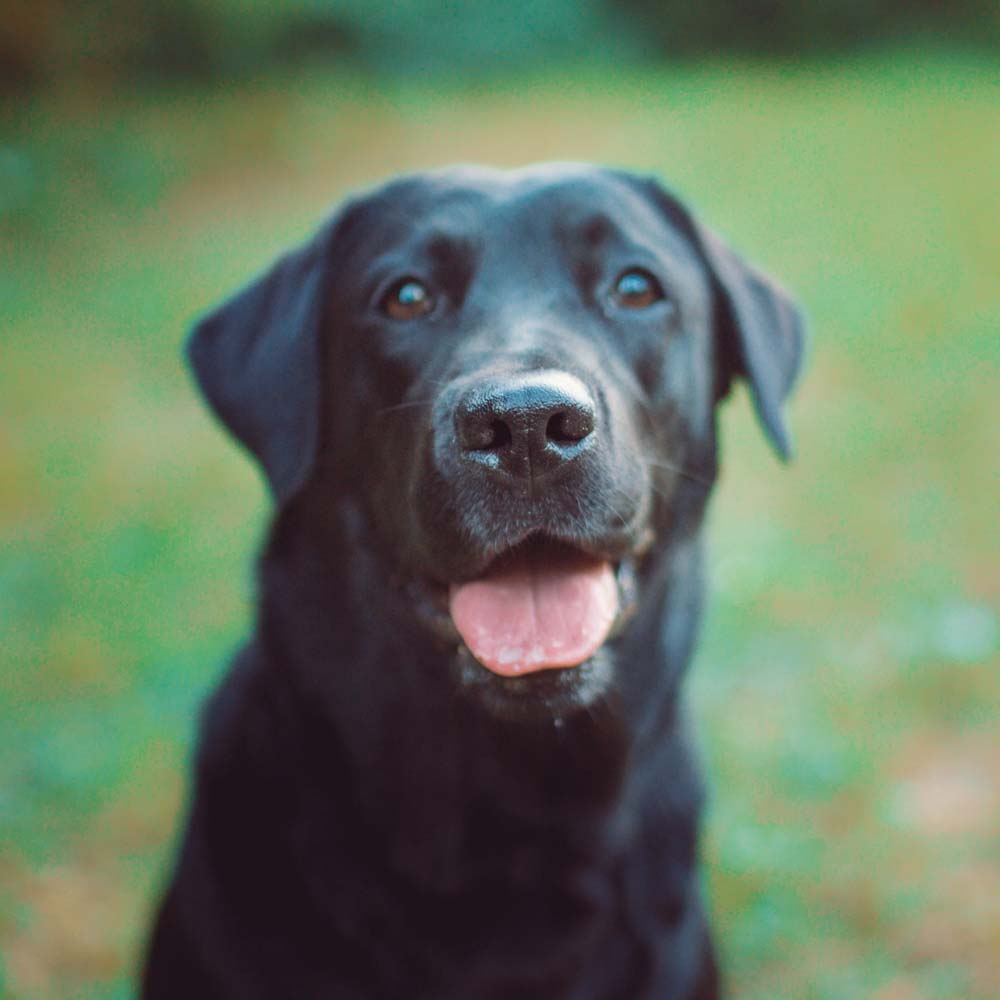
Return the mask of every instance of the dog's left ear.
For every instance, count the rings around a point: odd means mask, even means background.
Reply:
[[[716,299],[716,319],[719,335],[719,374],[717,394],[719,399],[727,394],[733,377],[743,377],[748,382],[757,416],[776,452],[785,461],[791,456],[791,443],[782,408],[798,376],[804,355],[805,326],[802,314],[792,299],[778,284],[745,261],[717,236],[698,222],[681,202],[669,194],[655,178],[641,182],[671,220],[686,234],[701,256],[710,274]]]
[[[187,341],[187,355],[204,396],[228,430],[256,457],[263,469],[279,507],[302,487],[312,471],[319,448],[322,365],[321,331],[336,220],[330,220],[310,242],[282,257],[272,267],[198,322]]]
[[[727,393],[732,374],[744,377],[748,382],[757,416],[778,455],[787,462],[792,451],[789,433],[783,416],[783,405],[795,383],[802,365],[805,341],[804,319],[797,305],[778,284],[745,261],[717,236],[695,221],[691,220],[696,241],[710,270],[719,300],[717,319],[720,326],[720,362],[723,366],[720,394]]]

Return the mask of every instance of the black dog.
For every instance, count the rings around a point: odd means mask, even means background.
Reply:
[[[229,429],[261,462],[276,500],[276,514],[261,564],[257,629],[204,716],[192,812],[177,868],[154,932],[144,983],[146,997],[627,1000],[716,997],[717,976],[695,873],[701,786],[688,744],[679,689],[695,638],[702,592],[699,534],[716,467],[715,408],[736,377],[747,379],[761,423],[781,455],[789,449],[780,409],[800,368],[801,320],[785,295],[706,232],[657,183],[610,170],[561,165],[505,172],[465,167],[405,178],[347,204],[313,239],[200,323],[190,341],[190,358],[204,394]]]

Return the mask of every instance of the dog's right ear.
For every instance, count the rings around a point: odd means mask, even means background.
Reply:
[[[313,470],[320,441],[322,365],[321,327],[332,265],[332,243],[339,223],[335,217],[309,243],[284,255],[267,271],[196,323],[187,343],[187,355],[203,395],[226,427],[260,462],[279,507],[302,487]]]

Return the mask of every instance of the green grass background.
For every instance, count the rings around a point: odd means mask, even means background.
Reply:
[[[597,160],[659,173],[738,246],[800,294],[813,326],[810,362],[790,411],[798,459],[785,469],[770,456],[741,393],[723,419],[725,470],[712,512],[712,604],[691,684],[713,794],[705,842],[707,890],[733,995],[751,998],[991,998],[1000,996],[1000,648],[997,500],[1000,242],[1000,76],[987,56],[903,48],[802,65],[723,62],[627,72],[581,66],[486,84],[380,83],[335,72],[265,79],[234,89],[68,90],[3,107],[0,156],[0,995],[23,998],[128,996],[149,913],[177,831],[195,712],[250,618],[251,557],[268,511],[259,476],[202,409],[180,361],[179,344],[191,318],[309,230],[344,192],[405,169],[459,160],[511,165],[548,158]]]

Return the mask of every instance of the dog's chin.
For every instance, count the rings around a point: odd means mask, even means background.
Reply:
[[[576,666],[547,669],[524,675],[509,677],[495,674],[478,662],[465,645],[460,645],[451,659],[451,670],[454,681],[463,696],[494,718],[515,723],[561,725],[564,719],[578,712],[587,710],[607,694],[612,685],[614,670],[614,654],[607,645],[600,647],[591,658]]]

